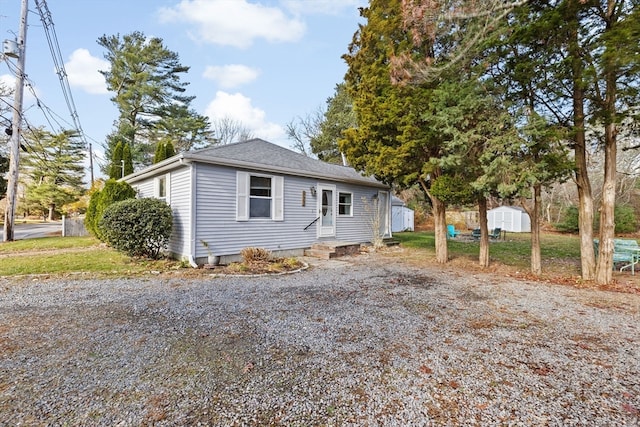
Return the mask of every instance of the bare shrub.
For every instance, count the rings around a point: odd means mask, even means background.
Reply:
[[[266,249],[257,247],[248,247],[242,249],[240,253],[244,263],[248,264],[262,262],[268,262],[273,257],[270,251]]]

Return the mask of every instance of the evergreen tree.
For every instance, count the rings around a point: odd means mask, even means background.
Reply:
[[[615,229],[614,214],[616,191],[616,164],[618,125],[625,117],[633,114],[640,95],[637,89],[640,82],[640,59],[636,44],[640,37],[640,13],[637,0],[598,0],[594,1],[560,0],[464,1],[455,3],[419,0],[405,0],[403,12],[407,27],[417,40],[432,40],[442,34],[455,34],[456,42],[443,61],[431,56],[421,63],[400,56],[395,62],[402,63],[401,70],[410,75],[415,83],[434,80],[443,70],[454,69],[471,61],[485,61],[481,54],[488,47],[498,53],[493,70],[502,75],[505,86],[512,88],[509,99],[571,131],[576,166],[575,178],[579,196],[579,206],[582,278],[589,280],[594,279],[600,284],[609,284],[612,279],[613,238]],[[589,122],[603,129],[602,146],[605,155],[601,203],[600,244],[596,265],[592,241],[593,199],[587,168],[588,148],[585,130]],[[462,23],[468,23],[467,31],[456,31]],[[491,38],[499,38],[497,46],[491,42]],[[486,61],[489,69],[492,61]]]
[[[430,191],[432,182],[444,175],[454,175],[460,165],[442,163],[437,160],[442,156],[443,136],[434,125],[434,84],[428,83],[413,86],[393,83],[391,78],[392,64],[391,60],[394,56],[405,55],[415,56],[415,60],[424,60],[425,52],[433,51],[434,47],[429,41],[415,47],[409,33],[404,30],[401,12],[401,0],[372,0],[368,8],[361,9],[361,14],[367,21],[355,35],[348,54],[344,56],[349,68],[345,80],[357,119],[357,127],[346,130],[338,144],[352,166],[398,186],[411,186],[417,182],[430,200],[434,217],[436,237],[436,261],[446,263],[448,259],[445,202]]]
[[[176,153],[173,143],[169,140],[170,141],[166,141],[165,146],[165,158],[169,158],[174,156]]]
[[[122,163],[123,159],[124,145],[122,142],[118,142],[115,147],[113,151],[109,175],[109,178],[115,179],[119,179],[123,176],[123,172]]]
[[[122,153],[122,159],[124,162],[124,176],[126,176],[133,173],[134,171],[133,163],[133,159],[131,151],[130,144],[126,143],[123,148]]]
[[[327,108],[322,121],[319,126],[319,133],[310,138],[310,146],[312,151],[319,159],[327,162],[341,164],[342,162],[342,156],[338,147],[338,141],[342,136],[344,130],[351,128],[355,128],[357,124],[352,100],[347,90],[345,82],[336,86],[334,95],[327,100]]]
[[[166,150],[165,145],[163,141],[158,141],[155,152],[154,157],[153,164],[158,163],[166,159]]]
[[[178,55],[167,48],[163,43],[162,39],[154,37],[149,38],[139,31],[124,35],[105,36],[99,37],[98,44],[106,49],[105,58],[111,65],[109,70],[100,72],[105,76],[108,89],[115,93],[111,99],[118,108],[119,114],[114,131],[107,140],[106,154],[111,157],[118,141],[130,143],[134,164],[148,165],[152,162],[151,151],[158,141],[169,135],[179,141],[182,149],[191,149],[194,145],[210,143],[209,119],[195,113],[189,106],[195,97],[185,95],[187,83],[180,79],[190,69],[180,63]]]
[[[83,191],[84,168],[83,163],[85,157],[84,150],[84,144],[75,131],[65,131],[55,134],[39,129],[24,133],[29,149],[24,155],[21,164],[21,173],[25,187],[25,197],[28,204],[48,211],[48,219],[53,220],[57,209],[63,205],[78,199]]]

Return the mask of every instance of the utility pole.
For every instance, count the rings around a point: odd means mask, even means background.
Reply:
[[[12,130],[10,141],[10,159],[7,194],[7,207],[5,212],[4,231],[3,241],[14,241],[14,224],[19,174],[19,163],[23,100],[25,59],[27,27],[28,4],[28,0],[22,0],[21,11],[21,19],[19,33],[17,42],[18,52],[16,82],[13,111]]]

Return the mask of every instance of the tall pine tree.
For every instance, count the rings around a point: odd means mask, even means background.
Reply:
[[[80,196],[83,190],[85,147],[78,134],[74,131],[65,131],[55,134],[40,129],[36,129],[24,134],[27,141],[28,152],[24,154],[21,164],[21,173],[25,189],[27,206],[31,208],[46,211],[49,219],[53,220],[57,210],[65,204],[77,200]]]
[[[152,163],[152,151],[157,142],[168,135],[181,143],[180,149],[187,150],[195,146],[211,143],[210,125],[207,117],[197,114],[190,106],[194,98],[185,94],[188,83],[182,81],[182,77],[190,68],[180,63],[178,54],[168,49],[160,38],[146,36],[139,31],[124,35],[105,36],[99,37],[98,44],[106,50],[105,57],[110,64],[110,70],[102,71],[107,83],[107,88],[115,94],[111,99],[118,108],[119,116],[114,129],[107,139],[106,155],[111,159],[118,141],[130,144],[134,164],[147,165]]]

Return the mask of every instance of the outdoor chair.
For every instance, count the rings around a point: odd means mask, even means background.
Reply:
[[[493,240],[497,240],[500,238],[502,230],[500,229],[502,228],[494,228],[490,234],[489,233],[489,238]]]
[[[502,229],[500,228],[494,228],[489,234],[489,238],[492,240],[497,240],[501,237]],[[475,240],[479,240],[481,236],[481,230],[482,229],[478,228],[472,231],[472,238]]]
[[[447,226],[447,238],[449,239],[456,238],[462,232],[455,230],[455,226],[451,224],[450,224],[448,225]]]

